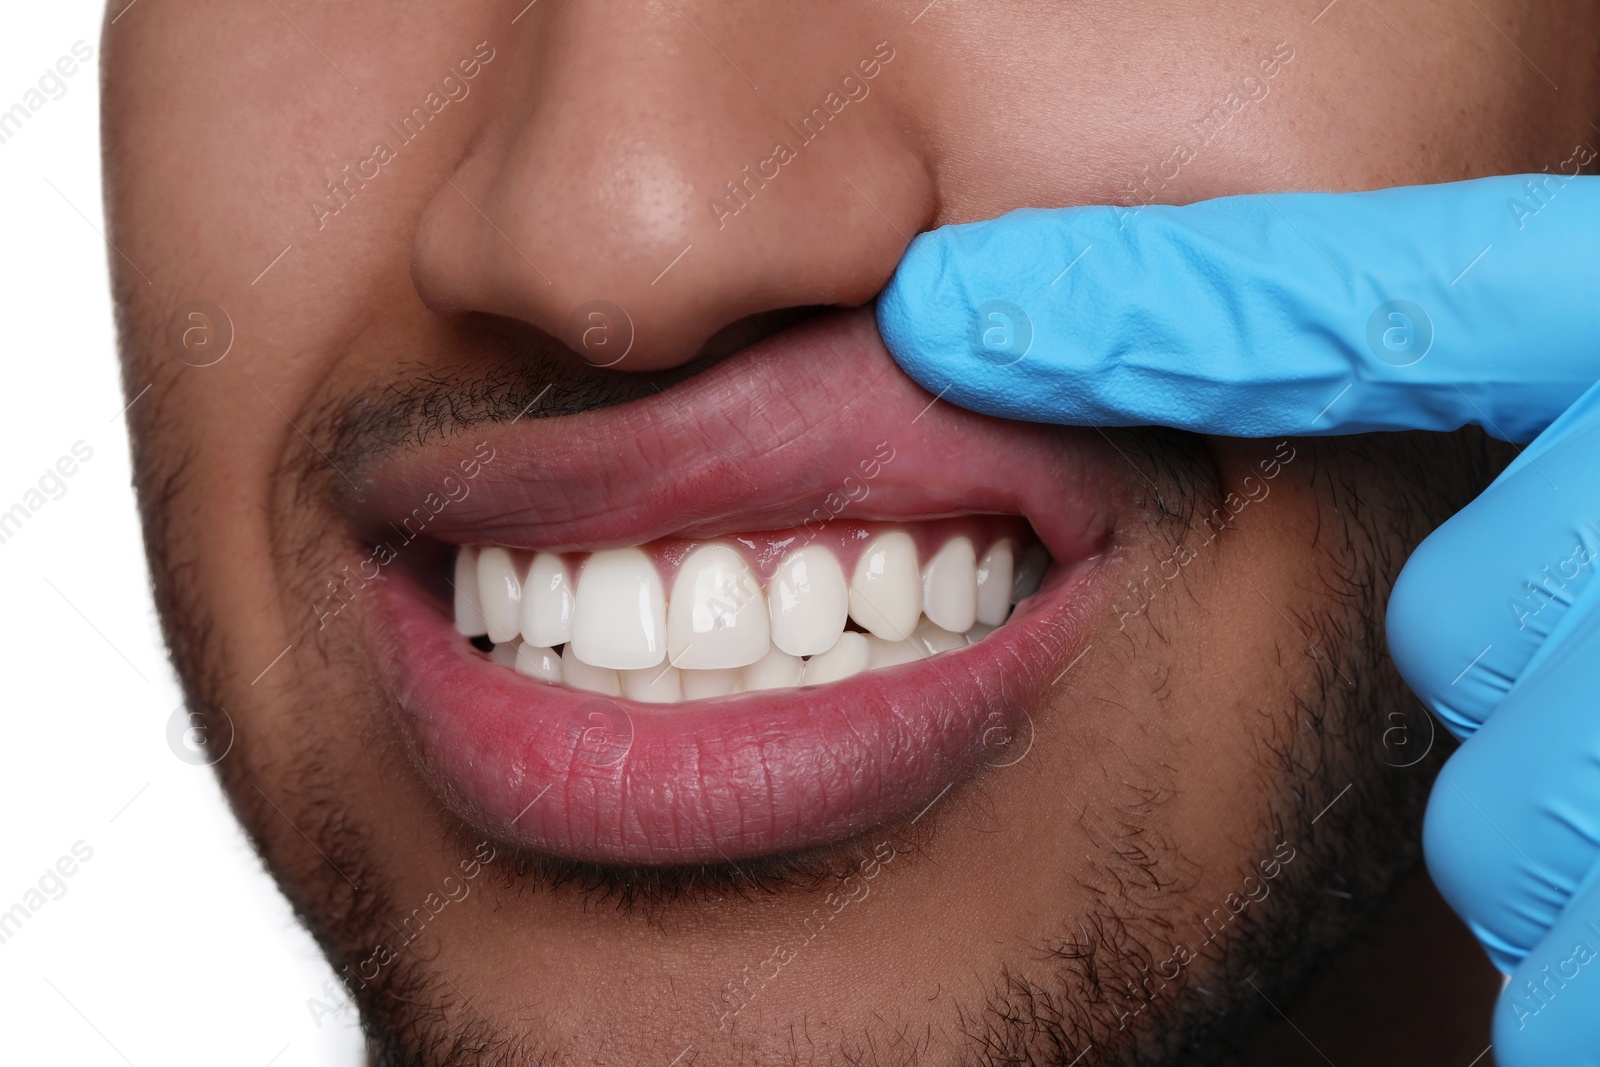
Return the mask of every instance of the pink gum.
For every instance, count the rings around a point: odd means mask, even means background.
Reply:
[[[818,527],[690,539],[665,537],[638,547],[654,561],[666,590],[670,592],[681,564],[694,549],[710,544],[724,544],[739,550],[762,582],[769,582],[784,557],[802,548],[820,544],[834,553],[847,577],[852,573],[864,547],[876,536],[896,529],[910,534],[917,547],[920,568],[948,541],[963,534],[972,541],[978,559],[1002,540],[1011,541],[1015,558],[1020,560],[1026,550],[1040,542],[1026,521],[1019,516],[971,515],[909,522],[865,522],[839,518]],[[561,553],[571,579],[576,581],[590,553]],[[524,575],[534,554],[529,550],[512,550]]]

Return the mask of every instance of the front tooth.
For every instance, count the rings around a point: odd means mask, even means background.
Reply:
[[[977,608],[976,615],[978,622],[993,627],[998,626],[1006,620],[1010,610],[1010,598],[1013,581],[1013,550],[1009,540],[1002,540],[994,545],[985,555],[978,565],[977,576]]]
[[[785,653],[796,657],[820,654],[832,647],[844,631],[849,608],[848,587],[841,568],[833,552],[821,546],[808,546],[786,556],[779,565],[769,586],[769,608],[772,642]]]
[[[514,668],[517,673],[538,678],[551,683],[562,683],[561,657],[554,653],[552,649],[523,642],[518,646]]]
[[[956,536],[943,545],[923,569],[923,614],[944,630],[960,633],[970,628],[976,620],[977,602],[976,557],[972,541],[964,536]]]
[[[573,646],[570,642],[564,647],[560,661],[561,680],[564,685],[571,688],[619,697],[623,692],[617,671],[593,666],[580,659],[574,654]]]
[[[592,666],[616,669],[639,669],[657,666],[666,659],[665,620],[665,598],[659,574],[650,558],[636,547],[597,552],[590,556],[579,577],[574,610],[572,638],[568,646],[579,660]]]
[[[743,686],[746,691],[758,691],[801,686],[805,661],[774,647],[760,660],[743,669]]]
[[[519,633],[522,591],[516,564],[509,550],[499,546],[488,546],[480,549],[477,556],[476,579],[479,595],[479,604],[486,622],[487,636],[497,644],[508,642]]]
[[[767,602],[752,571],[739,552],[726,544],[710,544],[697,550],[682,562],[672,589],[667,616],[667,641],[669,662],[682,669],[719,669],[744,667],[761,659],[771,647]]]
[[[964,633],[951,632],[938,626],[925,617],[919,623],[913,634],[913,640],[919,643],[929,655],[933,655],[965,646],[968,642]]]
[[[964,637],[967,644],[974,644],[980,641],[994,631],[996,627],[983,624],[977,624],[965,633]]]
[[[902,641],[888,641],[875,636],[868,636],[868,667],[875,670],[884,667],[890,667],[926,659],[930,654],[916,641],[909,639]]]
[[[910,535],[902,531],[890,531],[866,544],[856,566],[849,591],[849,614],[861,626],[873,634],[890,641],[903,641],[912,633],[922,609],[922,590],[915,544]],[[1006,587],[1009,592],[1009,571]]]
[[[523,585],[523,599],[520,626],[524,640],[543,647],[557,647],[571,640],[573,615],[575,603],[565,564],[558,554],[542,552],[535,555]]]
[[[1049,564],[1049,555],[1041,545],[1033,544],[1023,555],[1016,567],[1010,598],[1013,604],[1018,603],[1038,590]]]
[[[509,668],[514,668],[518,654],[518,646],[510,642],[496,643],[489,654],[490,661]]]
[[[455,628],[462,636],[471,637],[484,636],[488,633],[487,624],[479,604],[479,590],[477,572],[477,550],[471,546],[460,546],[456,555],[453,579]]]
[[[694,700],[733,695],[743,691],[742,671],[735,669],[717,669],[699,670],[692,669],[680,671],[684,700]]]
[[[623,695],[630,699],[643,703],[677,703],[683,699],[679,670],[671,666],[659,666],[650,668],[619,671]]]
[[[805,685],[819,685],[849,677],[867,669],[869,661],[869,646],[865,636],[852,630],[842,633],[835,645],[826,652],[806,660],[804,679]]]

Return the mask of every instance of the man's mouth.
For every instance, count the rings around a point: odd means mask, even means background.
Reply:
[[[1108,442],[1091,434],[1001,422],[945,406],[900,374],[880,344],[869,312],[832,314],[787,330],[651,398],[559,418],[520,418],[467,440],[394,458],[374,472],[351,517],[370,540],[410,533],[370,618],[369,645],[418,769],[443,803],[479,831],[515,847],[582,862],[655,865],[727,862],[824,846],[921,813],[959,781],[1018,758],[1032,742],[1033,716],[1080,647],[1127,480]]]
[[[824,532],[786,531],[706,541],[664,541],[577,556],[486,545],[458,548],[452,582],[455,629],[497,664],[546,682],[644,703],[663,704],[836,682],[859,673],[927,659],[974,643],[1007,621],[1013,604],[1037,591],[1049,564],[1048,555],[1020,523],[989,517],[910,524],[835,523]]]

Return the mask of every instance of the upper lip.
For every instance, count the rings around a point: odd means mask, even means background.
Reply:
[[[436,540],[565,551],[639,544],[661,537],[781,529],[800,524],[835,493],[847,518],[916,519],[967,513],[1024,514],[1056,560],[1079,559],[1093,551],[1107,525],[1109,504],[1089,463],[1100,451],[1060,447],[1063,431],[1009,423],[941,404],[902,374],[884,351],[869,314],[854,312],[827,316],[789,329],[652,398],[555,419],[525,418],[433,450],[396,457],[373,471],[369,489],[354,507],[363,529],[379,529],[408,514],[483,441],[495,450],[465,499],[446,508],[430,522],[427,533]],[[844,480],[863,481],[859,466],[885,440],[896,455],[859,493]]]
[[[999,717],[1015,728],[1049,680],[1050,667],[1080,636],[1091,566],[1113,530],[1116,474],[1102,444],[1083,433],[1003,422],[941,404],[899,372],[884,350],[868,311],[830,313],[784,331],[654,397],[562,418],[527,418],[384,461],[349,510],[360,529],[377,530],[410,513],[467,459],[492,447],[467,495],[439,511],[426,530],[432,540],[566,551],[796,526],[822,515],[907,520],[966,513],[1020,514],[1028,519],[1068,580],[1052,580],[1026,615],[946,666],[935,660],[818,689],[757,694],[709,706],[650,708],[549,687],[476,663],[416,574],[392,583],[374,620],[374,652],[421,770],[447,804],[482,830],[511,843],[595,862],[705,862],[817,845],[896,816],[937,793],[980,758],[971,741]],[[627,756],[610,763],[571,758],[579,706],[629,719]],[[861,467],[886,441],[894,457],[865,479]]]

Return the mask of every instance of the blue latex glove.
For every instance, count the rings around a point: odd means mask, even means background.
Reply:
[[[1388,642],[1406,682],[1464,744],[1447,763],[1430,800],[1423,841],[1436,884],[1511,979],[1495,1012],[1495,1055],[1504,1067],[1600,1064],[1600,582],[1600,289],[1600,180],[1541,174],[1363,193],[1236,196],[1182,207],[1034,209],[918,236],[878,304],[879,326],[894,358],[926,389],[964,407],[1013,419],[1100,426],[1161,425],[1225,436],[1293,436],[1479,425],[1502,440],[1534,442],[1482,495],[1428,538],[1404,568],[1388,607]]]

